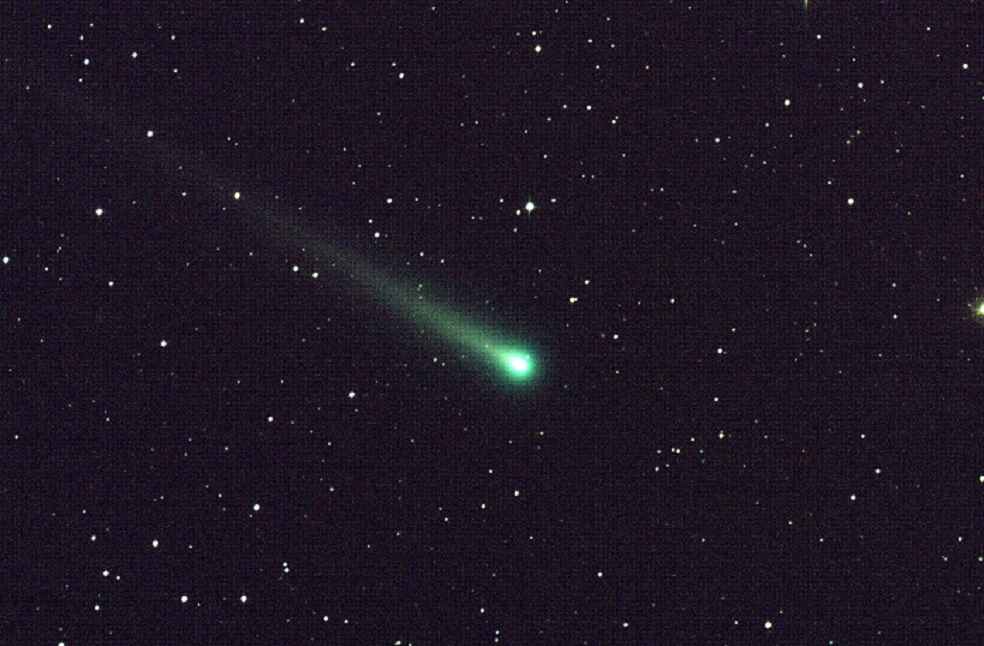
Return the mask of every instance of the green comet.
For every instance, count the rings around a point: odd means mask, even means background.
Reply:
[[[540,374],[534,352],[528,345],[497,329],[465,315],[443,302],[424,293],[422,285],[400,278],[375,266],[350,250],[329,242],[323,234],[315,231],[286,213],[279,213],[274,217],[256,219],[270,225],[271,238],[284,241],[330,260],[335,269],[343,272],[353,281],[370,289],[376,300],[396,314],[417,325],[419,330],[451,347],[459,349],[461,359],[479,362],[497,371],[505,383],[531,385]]]
[[[200,156],[196,150],[183,149],[173,140],[156,138],[141,154],[151,169],[167,176],[177,167],[183,170],[181,187],[191,184],[203,195],[232,197],[238,217],[226,217],[220,226],[246,226],[257,229],[266,241],[279,247],[285,264],[297,260],[310,266],[331,269],[337,276],[362,288],[371,299],[388,308],[394,314],[415,324],[419,331],[459,351],[457,356],[466,361],[477,362],[496,371],[506,383],[529,385],[544,372],[542,360],[534,360],[536,354],[530,346],[477,318],[467,316],[448,305],[444,299],[424,295],[422,285],[408,277],[404,269],[386,271],[351,247],[332,242],[335,237],[327,223],[311,221],[296,214],[301,209],[286,208],[279,196],[257,188],[247,191],[242,177],[231,177],[213,164],[197,160]],[[108,103],[97,104],[92,96],[74,96],[70,102],[64,102],[65,112],[77,120],[80,113],[90,128],[96,128],[108,138],[119,135],[121,123],[126,123]],[[142,128],[129,128],[130,137],[144,139]],[[532,212],[536,207],[531,198],[526,205],[527,212]],[[308,275],[316,280],[320,273],[316,271]]]
[[[509,382],[528,384],[537,376],[536,363],[532,351],[496,330],[469,319],[441,303],[429,302],[420,295],[400,286],[390,279],[384,280],[374,275],[373,285],[386,299],[394,310],[401,312],[413,321],[451,345],[463,349],[465,358],[480,359],[498,370]]]

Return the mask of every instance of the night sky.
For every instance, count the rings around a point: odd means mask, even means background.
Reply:
[[[984,644],[984,183],[982,179],[983,9],[980,2],[829,1],[364,2],[9,3],[0,22],[0,144],[0,468],[0,645],[617,644],[955,645]]]

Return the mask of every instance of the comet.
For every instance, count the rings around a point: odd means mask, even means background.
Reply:
[[[303,254],[347,277],[356,284],[368,289],[369,295],[396,315],[412,323],[433,340],[455,349],[467,361],[480,363],[493,370],[504,384],[530,385],[543,373],[535,350],[498,326],[466,316],[440,299],[423,293],[419,284],[402,273],[399,278],[380,268],[347,246],[331,241],[341,237],[331,235],[326,226],[299,219],[293,210],[285,208],[278,197],[244,191],[241,179],[227,176],[220,168],[201,159],[196,152],[182,148],[175,138],[127,124],[108,104],[97,105],[93,97],[58,93],[59,101],[75,120],[80,112],[89,125],[105,132],[107,139],[124,137],[142,143],[142,157],[145,162],[155,163],[161,175],[168,175],[176,168],[183,170],[181,187],[196,186],[200,193],[219,201],[221,196],[231,196],[236,210],[244,216],[244,225],[262,232],[264,240],[282,247],[291,255]],[[535,208],[531,200],[526,210]]]
[[[356,284],[365,287],[374,301],[405,320],[416,325],[425,336],[459,352],[461,357],[474,363],[479,363],[494,371],[504,385],[532,385],[542,373],[538,353],[531,345],[504,331],[501,327],[466,315],[449,305],[446,300],[428,294],[418,282],[411,283],[408,278],[395,276],[371,263],[359,254],[331,241],[332,237],[300,220],[288,211],[274,207],[269,210],[253,204],[244,204],[254,224],[267,225],[267,240],[278,240],[292,249],[303,249],[305,254],[330,262],[336,273],[341,273]]]

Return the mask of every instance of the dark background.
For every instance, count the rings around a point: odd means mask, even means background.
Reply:
[[[0,644],[955,644],[981,644],[984,332],[972,309],[984,292],[981,155],[982,7],[964,2],[647,2],[77,3],[72,11],[11,2],[0,21],[2,72],[0,271],[0,567]],[[286,220],[300,227],[540,349],[540,375],[519,388],[386,305],[310,245],[278,228]]]

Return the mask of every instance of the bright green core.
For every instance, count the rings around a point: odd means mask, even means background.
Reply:
[[[533,369],[533,363],[529,354],[518,352],[507,352],[503,354],[503,360],[510,375],[515,378],[522,379],[529,377]]]

